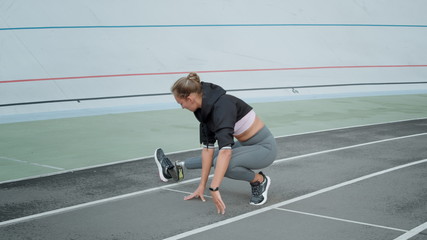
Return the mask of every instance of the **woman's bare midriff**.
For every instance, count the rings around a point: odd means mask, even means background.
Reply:
[[[257,115],[254,122],[250,127],[250,128],[243,132],[242,134],[238,135],[235,136],[236,139],[241,142],[244,142],[248,140],[261,130],[264,126],[264,124],[261,119],[257,118],[259,117]]]

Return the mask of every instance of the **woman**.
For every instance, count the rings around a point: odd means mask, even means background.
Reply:
[[[272,164],[276,156],[276,142],[269,130],[256,115],[251,106],[240,99],[227,94],[223,88],[211,83],[201,82],[199,76],[195,73],[191,73],[186,77],[181,78],[176,81],[171,90],[176,100],[183,108],[192,111],[200,123],[200,141],[203,146],[201,156],[173,163],[166,157],[161,149],[157,149],[154,155],[161,180],[166,181],[173,178],[178,181],[183,179],[183,169],[202,169],[200,183],[197,189],[190,195],[183,198],[187,200],[198,198],[205,202],[204,194],[211,168],[215,166],[214,175],[209,188],[214,203],[219,213],[224,214],[226,207],[221,197],[219,189],[224,177],[249,182],[253,191],[250,200],[251,205],[263,205],[267,200],[267,193],[272,180],[262,172],[256,173],[252,170],[264,168]],[[213,145],[218,141],[218,151]],[[235,137],[238,142],[233,142]]]

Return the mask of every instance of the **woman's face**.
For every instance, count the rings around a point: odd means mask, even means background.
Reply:
[[[176,100],[178,104],[180,104],[183,109],[186,109],[192,112],[194,112],[200,107],[197,100],[197,94],[191,93],[188,97],[184,98],[176,97],[178,96],[174,95],[175,99]]]

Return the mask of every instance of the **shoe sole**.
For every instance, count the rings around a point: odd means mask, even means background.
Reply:
[[[267,202],[268,192],[271,182],[271,179],[267,176],[266,175],[267,181],[267,185],[266,189],[262,195],[264,198],[264,200],[262,202],[258,203],[254,203],[250,202],[250,205],[257,206],[259,206],[265,204]]]
[[[157,152],[161,149],[159,148],[155,150],[154,154],[155,162],[158,168],[159,174],[159,178],[160,176],[161,181],[166,182],[168,182],[168,179],[163,176],[163,170],[159,160],[157,157]]]

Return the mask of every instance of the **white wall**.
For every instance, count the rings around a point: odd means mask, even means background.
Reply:
[[[176,106],[172,96],[149,97],[7,106],[3,105],[16,103],[158,93],[167,93],[172,83],[184,74],[163,74],[172,72],[213,71],[200,74],[203,80],[217,83],[228,89],[363,83],[402,82],[427,82],[427,1],[419,0],[329,0],[325,1],[305,0],[268,0],[264,1],[244,0],[220,0],[216,1],[198,0],[75,0],[71,1],[57,0],[0,0],[0,106],[0,114],[3,119],[30,118],[29,113],[54,113],[46,116],[59,117],[69,114],[98,114],[107,112],[158,109]],[[251,101],[274,101],[290,99],[427,92],[427,84],[389,85],[322,88],[299,88],[297,94],[290,89],[231,93]],[[245,26],[241,24],[312,24],[308,26],[297,25],[277,26]],[[238,71],[230,72],[215,70],[244,70],[296,68],[299,70]],[[361,68],[309,68],[329,66],[369,66]],[[123,76],[127,74],[141,74],[156,73],[152,75]],[[161,28],[157,25],[181,25]],[[422,65],[414,68],[407,65]]]

